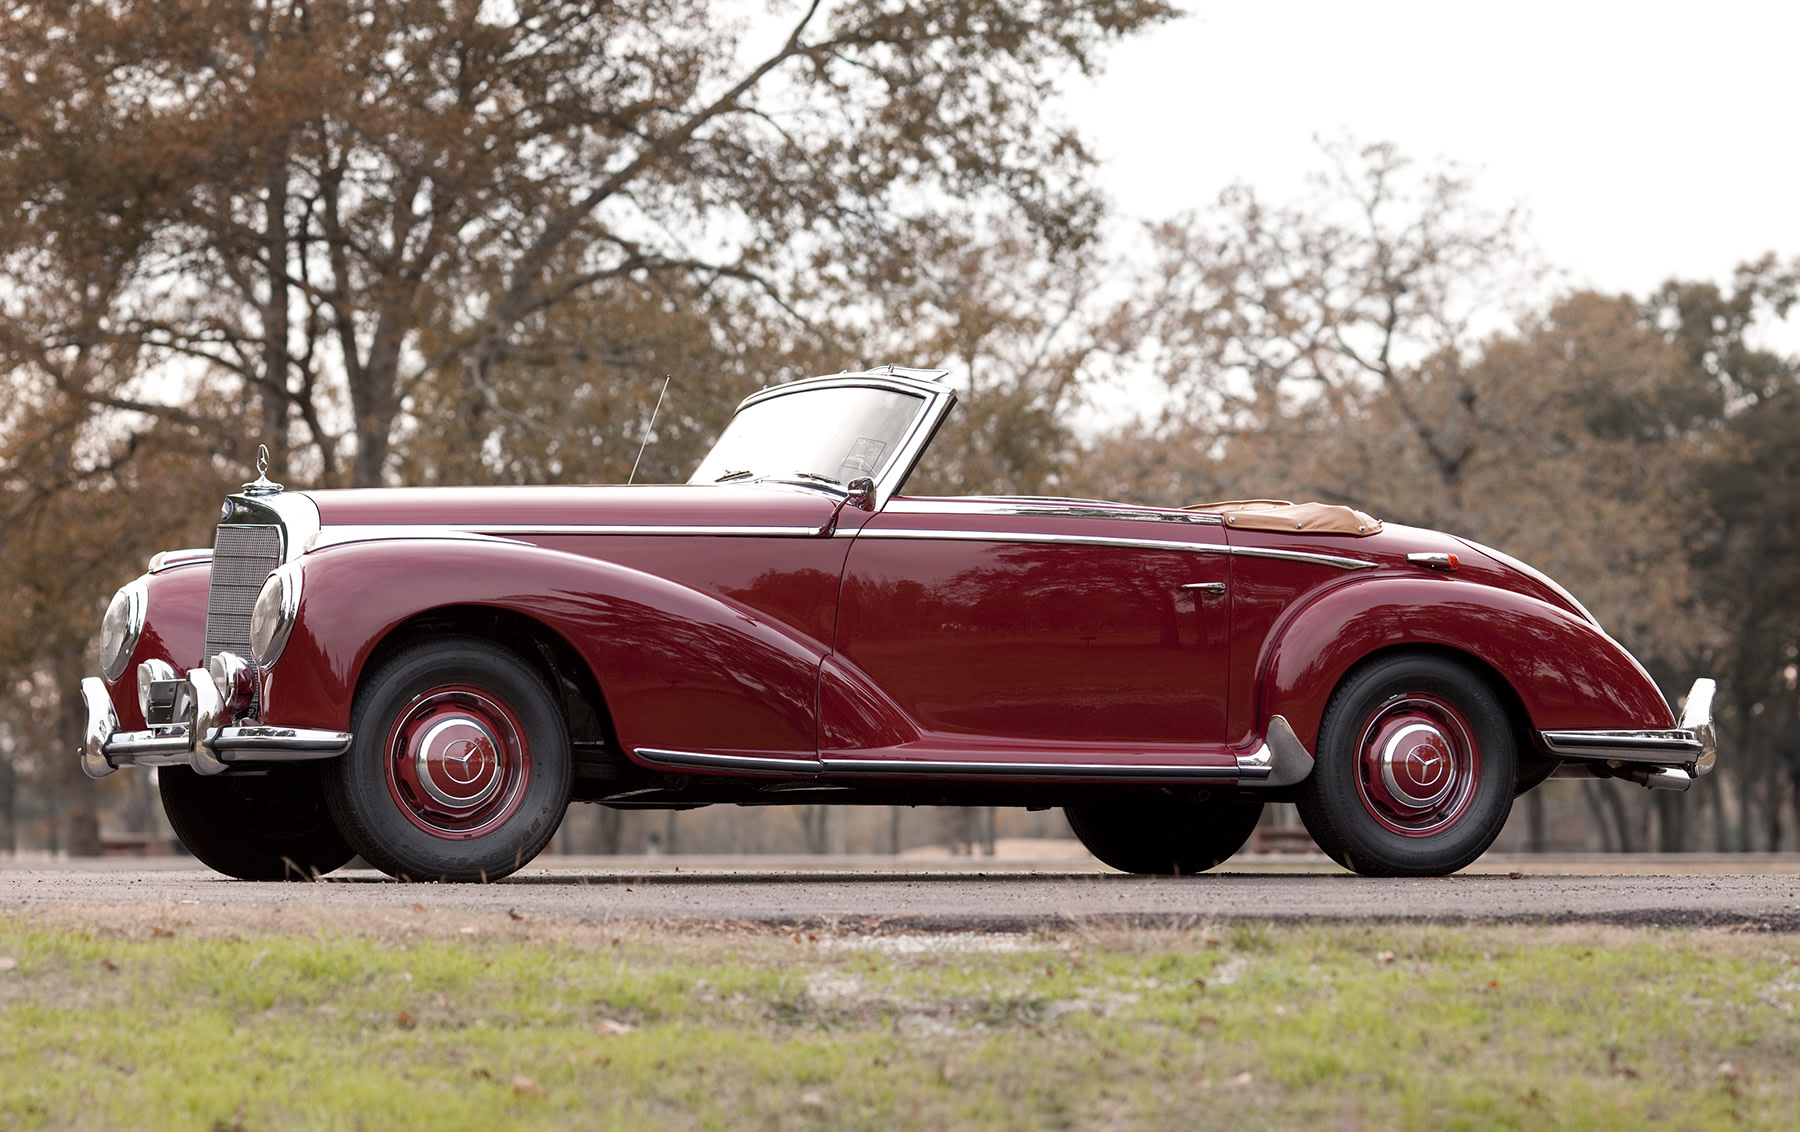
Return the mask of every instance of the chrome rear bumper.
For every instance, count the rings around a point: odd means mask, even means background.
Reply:
[[[197,668],[188,673],[186,689],[190,706],[184,721],[137,731],[122,731],[106,688],[100,678],[84,678],[81,689],[88,720],[79,754],[83,769],[92,778],[104,777],[120,767],[130,765],[150,766],[183,765],[207,776],[220,773],[235,765],[263,762],[284,762],[328,758],[343,754],[351,740],[351,733],[312,729],[272,727],[252,721],[223,725],[224,706],[209,672]]]
[[[1716,761],[1716,734],[1712,707],[1716,689],[1715,681],[1701,677],[1691,688],[1677,728],[1630,730],[1554,730],[1538,732],[1544,750],[1554,757],[1588,765],[1587,770],[1609,777],[1621,777],[1653,789],[1685,790],[1695,778],[1710,773]]]

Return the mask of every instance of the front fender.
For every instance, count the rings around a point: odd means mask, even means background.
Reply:
[[[411,538],[331,545],[301,557],[301,597],[295,628],[277,663],[263,677],[265,723],[348,731],[354,694],[372,656],[396,629],[425,613],[448,607],[488,607],[529,617],[561,636],[583,659],[604,694],[616,733],[627,751],[642,747],[703,751],[770,751],[816,753],[816,683],[822,656],[815,642],[741,604],[617,564],[516,542]]]
[[[1522,704],[1534,729],[1587,728],[1662,728],[1674,725],[1671,708],[1643,669],[1621,646],[1578,615],[1535,598],[1451,578],[1373,578],[1336,587],[1297,609],[1270,637],[1259,661],[1260,719],[1283,714],[1309,749],[1316,750],[1319,727],[1329,697],[1351,667],[1374,652],[1400,647],[1422,646],[1462,653],[1477,659],[1505,680]]]
[[[105,685],[122,730],[139,730],[146,726],[138,700],[137,667],[146,660],[164,660],[179,674],[205,663],[203,655],[210,569],[206,562],[195,562],[152,572],[145,577],[146,595],[144,628],[125,669],[118,679]]]

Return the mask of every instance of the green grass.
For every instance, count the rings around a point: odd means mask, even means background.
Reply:
[[[1800,941],[1792,937],[1609,928],[1198,925],[1188,931],[1100,929],[1035,936],[795,936],[746,927],[561,926],[417,909],[414,922],[387,916],[334,927],[175,914],[128,923],[1,915],[0,1082],[0,1127],[351,1128],[669,1127],[674,1128],[1623,1128],[1800,1127]]]

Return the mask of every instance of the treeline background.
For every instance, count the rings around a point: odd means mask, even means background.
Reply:
[[[1284,201],[1239,186],[1182,214],[1137,225],[1111,215],[1087,148],[1059,114],[1058,88],[1103,64],[1107,46],[1175,15],[1154,0],[877,0],[781,8],[780,35],[708,0],[554,2],[121,0],[112,4],[18,3],[0,12],[0,849],[96,853],[101,833],[156,832],[160,817],[147,773],[86,780],[72,755],[83,726],[78,694],[106,601],[157,549],[209,544],[218,500],[247,478],[259,443],[290,488],[394,484],[621,482],[669,381],[637,479],[681,481],[744,394],[777,381],[888,362],[946,368],[964,400],[908,490],[1090,495],[1163,504],[1264,496],[1352,503],[1385,519],[1463,533],[1530,561],[1566,584],[1675,696],[1699,674],[1720,679],[1720,770],[1679,796],[1605,782],[1554,782],[1519,806],[1515,847],[1749,851],[1800,846],[1800,360],[1766,346],[1800,294],[1800,262],[1762,254],[1725,281],[1673,279],[1649,295],[1568,290],[1535,254],[1520,214],[1483,208],[1467,173],[1377,144],[1327,138],[1311,189]],[[840,813],[821,807],[625,817],[583,806],[560,843],[579,850],[867,850],[1061,832],[1054,815]]]

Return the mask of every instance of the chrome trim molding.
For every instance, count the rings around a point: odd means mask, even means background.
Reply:
[[[925,514],[996,515],[1077,519],[1117,520],[1222,527],[1223,517],[1214,513],[1177,511],[1145,507],[1133,508],[1097,500],[1026,497],[984,497],[975,499],[957,498],[940,498],[896,500],[888,514]]]
[[[342,525],[323,529],[309,536],[300,547],[300,554],[308,554],[331,547],[358,543],[399,540],[431,540],[499,543],[519,545],[519,541],[484,533],[497,528],[483,526],[480,531],[467,528],[433,525],[382,524],[378,525]],[[520,526],[512,529],[548,533],[558,532],[561,528]]]
[[[827,773],[867,777],[977,777],[986,778],[1031,777],[1049,779],[1180,780],[1184,781],[1235,782],[1241,774],[1236,766],[1219,766],[1065,763],[996,762],[949,760],[884,760],[827,758],[823,760]]]
[[[1680,729],[1641,730],[1561,730],[1539,732],[1546,750],[1555,757],[1638,762],[1666,762],[1686,756],[1698,759],[1703,747],[1691,731]]]
[[[117,717],[103,683],[99,677],[86,677],[81,682],[80,689],[87,715],[83,741],[78,751],[83,771],[91,778],[103,778],[115,769],[105,756],[105,745],[118,729]]]
[[[1245,784],[1269,788],[1295,785],[1309,776],[1314,766],[1314,758],[1305,748],[1284,716],[1277,714],[1271,718],[1264,743],[1253,755],[1238,757],[1239,772]]]
[[[1621,776],[1655,789],[1686,789],[1693,779],[1709,773],[1716,762],[1716,736],[1712,708],[1717,682],[1700,677],[1689,690],[1679,727],[1651,729],[1542,730],[1538,735],[1546,751],[1558,758],[1608,762]]]
[[[211,748],[211,744],[222,724],[226,722],[226,707],[207,670],[197,668],[189,671],[187,694],[193,710],[191,735],[200,741],[189,740],[191,745],[189,765],[198,774],[206,776],[219,774],[226,769],[226,764],[218,758]]]
[[[816,775],[825,767],[821,760],[782,756],[750,754],[721,754],[638,748],[633,752],[640,761],[660,768],[687,771],[733,771],[743,773],[788,775],[795,774]]]
[[[220,758],[229,763],[312,760],[333,757],[345,753],[353,738],[352,733],[317,729],[273,727],[256,723],[222,728],[212,743]]]
[[[1716,731],[1714,723],[1713,704],[1716,692],[1716,682],[1708,678],[1698,678],[1690,688],[1679,723],[1680,728],[1690,731],[1701,744],[1702,751],[1695,765],[1696,774],[1709,774],[1716,762]]]
[[[153,575],[182,566],[211,561],[214,551],[210,548],[187,548],[175,550],[163,551],[153,554],[148,564],[146,572]]]
[[[1304,551],[1290,551],[1260,547],[1243,547],[1219,543],[1201,543],[1124,537],[948,529],[865,529],[841,532],[839,536],[872,539],[901,539],[1078,545],[1112,548],[1145,549],[1291,560],[1355,570],[1376,568],[1377,562]]]
[[[484,535],[618,535],[673,536],[770,537],[819,537],[830,532],[828,526],[771,526],[612,524],[583,525],[541,524],[470,524],[471,537],[478,538]],[[407,537],[397,534],[384,537]]]

